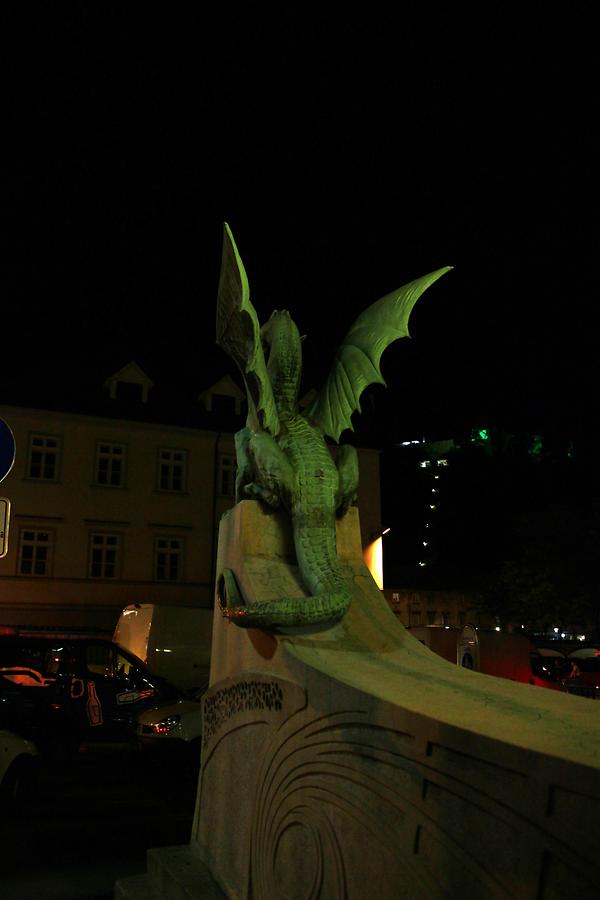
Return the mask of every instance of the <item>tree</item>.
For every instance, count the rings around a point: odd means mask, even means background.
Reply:
[[[577,625],[587,631],[597,628],[600,623],[600,607],[598,601],[598,578],[596,562],[600,519],[596,503],[585,509],[574,497],[571,503],[547,504],[542,508],[522,512],[515,524],[515,530],[517,553],[511,558],[502,560],[492,573],[481,599],[481,608],[498,618],[501,623],[522,625],[529,631],[546,631],[553,626]]]

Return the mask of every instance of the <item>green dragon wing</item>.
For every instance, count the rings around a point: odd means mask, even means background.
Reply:
[[[306,413],[325,433],[337,442],[342,432],[347,429],[353,429],[351,417],[354,412],[360,412],[360,396],[366,387],[374,383],[386,384],[379,369],[382,352],[395,340],[409,336],[408,325],[409,316],[417,300],[427,288],[453,267],[449,266],[437,270],[414,281],[387,295],[371,305],[357,318],[346,335],[336,354],[326,382],[316,399]]]
[[[264,430],[275,436],[279,430],[279,420],[265,361],[260,334],[260,326],[256,312],[250,300],[249,284],[244,266],[228,224],[224,223],[222,259],[217,301],[216,334],[217,343],[229,354],[239,367],[245,383],[248,403],[248,427],[253,431]]]

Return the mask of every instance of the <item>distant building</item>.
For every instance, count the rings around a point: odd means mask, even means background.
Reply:
[[[410,477],[414,484],[413,509],[414,564],[423,586],[406,587],[400,583],[395,587],[386,585],[385,596],[391,608],[405,627],[434,626],[461,627],[467,623],[489,625],[488,620],[483,621],[476,607],[476,600],[474,592],[453,588],[451,576],[447,588],[435,587],[427,584],[429,571],[438,564],[440,552],[440,516],[443,512],[443,504],[447,501],[446,486],[453,453],[457,452],[458,446],[453,439],[434,441],[411,441],[403,445],[411,466]]]
[[[428,441],[421,439],[401,441],[382,455],[382,476],[385,486],[382,515],[392,534],[384,541],[385,596],[403,624],[460,626],[468,622],[484,627],[495,627],[502,618],[502,627],[522,627],[528,620],[525,607],[515,624],[505,620],[504,603],[509,607],[508,592],[514,587],[511,603],[532,583],[531,573],[546,572],[545,589],[562,605],[558,623],[572,621],[569,593],[579,598],[579,608],[585,609],[585,593],[591,582],[585,547],[593,547],[594,521],[593,491],[587,496],[574,441],[562,434],[543,435],[526,431],[510,433],[501,428],[477,425],[447,440]],[[590,631],[590,622],[580,632]]]
[[[384,544],[384,557],[386,564],[386,584],[402,584],[402,576],[410,569],[425,570],[438,562],[440,547],[440,517],[446,498],[446,487],[453,455],[458,448],[453,439],[436,441],[406,440],[387,452],[384,458],[384,476],[387,486],[383,501],[383,515],[392,532]]]
[[[212,606],[218,524],[223,513],[234,504],[235,484],[234,432],[244,424],[245,395],[228,375],[200,394],[195,411],[179,417],[165,413],[152,403],[154,386],[152,381],[133,360],[108,378],[95,411],[39,409],[0,405],[0,415],[14,432],[17,450],[15,466],[0,486],[0,493],[12,503],[7,555],[0,560],[0,625],[15,625],[34,629],[111,632],[122,607],[130,603],[162,603],[203,607]],[[379,452],[359,449],[361,479],[359,502],[364,546],[380,528]]]
[[[403,625],[407,627],[424,626],[428,625],[433,626],[461,627],[466,624],[474,624],[478,626],[491,627],[495,626],[495,620],[477,609],[475,596],[469,591],[433,589],[413,589],[386,587],[384,593],[389,606]]]

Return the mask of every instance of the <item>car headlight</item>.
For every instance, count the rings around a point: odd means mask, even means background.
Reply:
[[[153,725],[152,728],[153,733],[163,735],[169,734],[180,722],[180,715],[176,714],[172,714],[162,719]]]

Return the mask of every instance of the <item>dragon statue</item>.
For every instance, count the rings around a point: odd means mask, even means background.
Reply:
[[[246,388],[248,404],[247,426],[235,436],[237,462],[236,501],[254,497],[274,508],[283,506],[291,520],[295,550],[301,577],[310,597],[258,601],[248,607],[243,603],[234,573],[228,568],[223,573],[223,590],[219,592],[222,614],[239,626],[275,630],[296,626],[327,627],[341,620],[349,607],[351,596],[337,559],[335,522],[356,499],[358,484],[358,459],[354,446],[341,445],[335,462],[326,443],[325,435],[337,442],[343,430],[352,429],[351,415],[360,410],[360,395],[370,383],[385,384],[380,369],[380,356],[390,343],[408,335],[408,320],[413,306],[424,291],[452,267],[444,267],[407,284],[368,307],[351,326],[335,356],[325,384],[312,404],[301,413],[298,402],[302,366],[301,336],[288,310],[275,310],[262,329],[250,298],[248,279],[229,226],[225,223],[217,308],[217,343],[230,355],[240,369]]]

